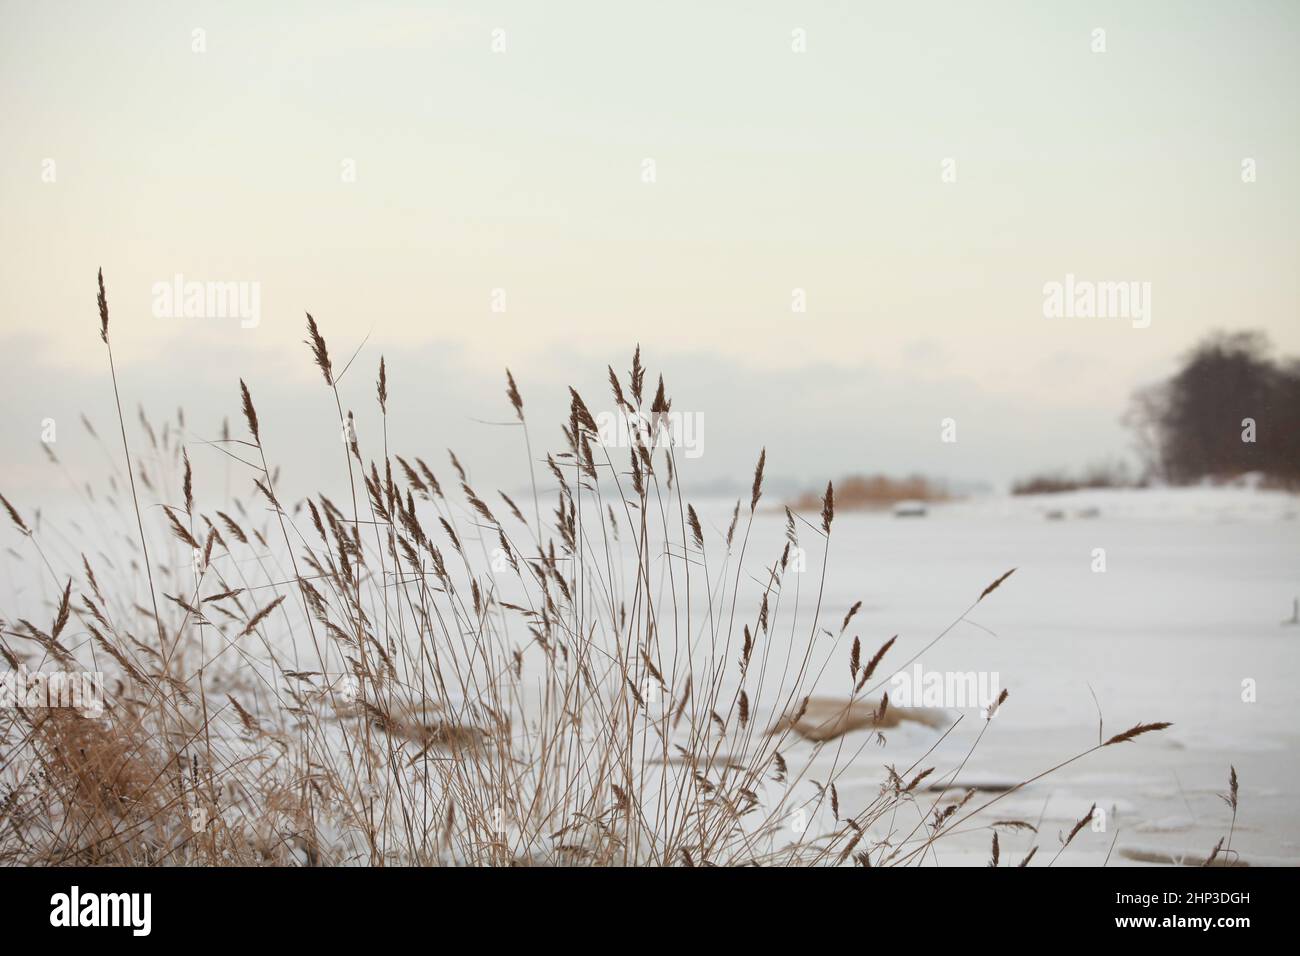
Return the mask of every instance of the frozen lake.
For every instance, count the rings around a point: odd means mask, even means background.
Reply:
[[[864,660],[892,635],[899,637],[875,676],[886,680],[962,614],[988,584],[1012,567],[1017,571],[917,662],[928,672],[992,675],[1011,695],[952,786],[1017,784],[1138,723],[1171,721],[1169,730],[1099,751],[1001,800],[982,820],[1025,819],[1039,831],[1000,831],[1004,860],[1013,862],[1038,843],[1037,865],[1055,854],[1059,837],[1095,803],[1102,814],[1073,841],[1061,862],[1115,865],[1181,857],[1202,860],[1227,831],[1230,811],[1216,795],[1226,790],[1230,764],[1240,778],[1240,810],[1231,846],[1248,862],[1300,861],[1300,760],[1300,625],[1286,624],[1300,589],[1300,544],[1296,497],[1241,489],[1087,492],[1034,498],[988,498],[931,507],[925,517],[897,518],[887,513],[839,513],[834,522],[812,673],[821,675],[802,692],[842,699],[851,689],[848,662],[853,636],[861,636]],[[902,770],[923,759],[941,784],[961,763],[985,723],[977,707],[948,707],[957,727],[936,747],[941,731],[910,722],[885,730],[883,747],[866,731],[852,731],[816,752],[809,779],[829,780],[832,766],[846,812],[862,806],[878,792],[890,764]],[[822,561],[822,540],[812,528],[798,524],[808,568],[785,576],[780,608],[767,639],[774,663],[807,647]],[[759,507],[745,547],[729,662],[735,662],[742,623],[753,626],[767,571],[785,546],[785,512]],[[5,556],[6,617],[47,618],[55,595],[36,564]],[[696,501],[716,593],[733,501]],[[927,862],[984,863],[992,834],[984,825],[943,838]],[[744,506],[716,615],[727,612],[749,510]],[[57,536],[49,520],[48,547],[58,567],[77,567],[74,539]],[[817,748],[793,737],[783,749],[791,765],[803,765]],[[701,567],[692,570],[696,638],[704,620]],[[914,820],[893,820],[903,837],[930,808],[936,794],[921,794]],[[515,618],[508,639],[527,649],[529,640]],[[846,612],[863,602],[846,633],[836,636]],[[757,704],[754,719],[771,722],[778,714]],[[502,575],[500,600],[518,600]],[[671,607],[661,572],[658,605]],[[676,636],[661,628],[660,644],[670,648]],[[797,591],[798,623],[790,626]]]
[[[1017,572],[921,659],[926,671],[995,672],[1011,696],[958,780],[1019,782],[1098,742],[1098,703],[1108,737],[1140,722],[1171,721],[1169,730],[1098,752],[1007,798],[993,818],[1041,819],[1039,854],[1055,852],[1057,830],[1067,830],[1094,802],[1107,813],[1105,832],[1082,831],[1061,861],[1101,862],[1119,830],[1111,865],[1125,862],[1120,853],[1152,849],[1207,855],[1227,827],[1230,811],[1214,794],[1226,791],[1230,763],[1241,780],[1241,807],[1232,846],[1247,859],[1300,858],[1297,735],[1300,718],[1300,626],[1284,625],[1300,592],[1300,553],[1296,498],[1235,489],[1142,491],[1094,492],[1032,498],[990,499],[934,507],[921,519],[862,512],[837,515],[834,523],[822,625],[835,629],[854,601],[864,602],[845,637],[821,637],[845,661],[853,632],[862,635],[865,655],[895,633],[900,637],[881,668],[890,673],[941,631],[1000,573],[1015,566]],[[874,792],[886,762],[905,767],[929,748],[937,734],[907,723],[861,753],[852,775],[864,797]],[[769,512],[756,519],[749,547],[753,573],[781,549],[784,515]],[[955,768],[985,721],[969,709],[963,722],[927,762],[942,772]],[[941,844],[941,862],[981,862],[988,854],[987,830]],[[843,695],[848,681],[846,666],[833,660],[817,692]],[[1029,848],[1028,836],[1002,833],[1004,854]],[[709,509],[704,522],[725,529],[730,509]],[[807,578],[816,578],[821,556],[810,547]]]

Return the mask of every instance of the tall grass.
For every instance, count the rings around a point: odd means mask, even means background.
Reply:
[[[822,606],[834,535],[834,491],[828,484],[816,523],[789,513],[783,550],[756,561],[749,548],[767,457],[760,451],[748,501],[737,501],[727,529],[708,532],[683,490],[674,449],[658,426],[672,407],[661,377],[651,391],[639,348],[624,376],[608,369],[612,402],[639,423],[631,449],[605,447],[586,401],[573,389],[561,447],[535,460],[523,396],[508,371],[505,390],[530,470],[531,517],[506,493],[476,489],[453,452],[441,479],[419,454],[388,449],[388,368],[381,358],[375,387],[384,430],[361,445],[322,330],[308,315],[307,344],[326,386],[325,406],[342,431],[349,500],[338,504],[322,492],[296,502],[281,502],[273,436],[263,432],[251,387],[239,381],[245,436],[215,443],[252,490],[207,512],[195,506],[194,487],[221,483],[191,468],[182,416],[158,431],[141,411],[147,454],[133,459],[119,399],[122,458],[86,504],[96,524],[134,518],[140,548],[113,562],[106,553],[59,570],[46,558],[46,531],[7,499],[3,506],[60,598],[48,629],[23,618],[1,622],[0,651],[10,666],[88,668],[110,674],[107,710],[98,718],[65,708],[0,710],[0,861],[11,864],[595,865],[916,864],[932,860],[936,840],[972,827],[1034,829],[1024,821],[984,820],[985,812],[1019,786],[980,802],[955,771],[933,775],[932,766],[889,767],[877,792],[851,805],[839,792],[883,730],[906,716],[891,712],[881,668],[894,639],[868,654],[850,629],[857,608],[829,623]],[[1146,723],[1043,771],[1166,726]],[[1006,571],[922,650],[927,650],[1008,579]],[[791,568],[795,547],[815,556],[807,576]],[[101,336],[110,347],[108,304],[100,276]],[[831,714],[811,693],[838,686]]]

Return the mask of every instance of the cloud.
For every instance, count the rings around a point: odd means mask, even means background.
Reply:
[[[852,366],[815,363],[777,369],[749,365],[708,351],[645,351],[649,393],[662,373],[674,412],[700,415],[703,455],[682,465],[688,493],[692,480],[714,487],[747,482],[759,449],[766,446],[772,480],[810,485],[855,472],[922,473],[962,480],[1005,481],[1038,467],[1071,466],[1121,453],[1126,440],[1117,422],[1123,405],[1082,405],[1038,388],[989,392],[958,373],[937,380],[927,370],[888,369],[865,361]],[[253,472],[212,446],[226,420],[235,438],[247,438],[239,404],[238,380],[245,379],[258,411],[266,453],[290,498],[324,487],[337,494],[348,488],[344,447],[333,396],[312,365],[305,345],[254,351],[240,337],[172,342],[165,357],[126,362],[117,369],[132,451],[146,462],[155,457],[137,420],[142,406],[158,431],[178,429],[180,409],[200,496],[229,479],[238,494],[250,488]],[[339,384],[344,412],[353,411],[364,457],[381,459],[385,438],[390,452],[423,457],[438,474],[448,471],[446,449],[453,449],[482,488],[516,491],[529,485],[524,444],[505,396],[504,367],[485,366],[451,343],[439,341],[397,346],[371,342],[361,350]],[[35,500],[58,491],[67,481],[49,470],[41,444],[42,422],[55,421],[58,437],[51,447],[78,481],[97,480],[121,454],[109,374],[62,363],[32,334],[0,342],[0,373],[11,396],[0,433],[7,454],[0,468],[0,487]],[[626,384],[631,356],[552,348],[511,357],[509,364],[522,392],[540,479],[549,486],[542,449],[562,450],[570,384],[577,387],[594,414],[614,408],[605,367],[612,365]],[[380,354],[385,355],[390,399],[386,424],[376,408],[375,381]],[[335,367],[342,370],[355,346],[332,342]],[[940,442],[941,421],[956,419],[958,442]],[[79,420],[84,411],[104,442],[91,440]],[[622,454],[610,455],[623,468]]]

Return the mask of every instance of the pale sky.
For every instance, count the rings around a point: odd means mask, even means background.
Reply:
[[[431,458],[451,444],[505,487],[519,486],[497,431],[471,419],[505,420],[501,369],[509,364],[537,414],[561,412],[571,382],[605,408],[604,365],[626,370],[635,342],[666,376],[677,408],[705,413],[707,445],[696,474],[743,481],[760,445],[768,445],[770,473],[812,482],[856,471],[912,471],[999,482],[1042,468],[1077,467],[1127,450],[1119,419],[1132,388],[1168,374],[1177,356],[1212,328],[1264,328],[1283,352],[1300,354],[1300,116],[1300,5],[1293,2],[717,3],[70,3],[0,2],[0,388],[5,407],[0,489],[38,490],[46,479],[40,422],[55,417],[61,442],[79,442],[78,410],[107,426],[111,407],[94,304],[95,269],[105,268],[124,401],[165,415],[183,403],[197,437],[213,437],[223,414],[238,424],[238,377],[247,379],[291,461],[311,460],[332,409],[302,344],[305,310],[315,314],[340,364],[370,335],[344,390],[364,423],[381,352],[394,379],[397,435]],[[1151,283],[1151,321],[1043,317],[1043,285],[1066,278]],[[256,329],[231,318],[155,318],[152,287],[179,274],[188,280],[257,283],[262,314]],[[958,419],[957,447],[939,444],[939,420]],[[805,290],[807,312],[791,312],[792,290]],[[504,290],[506,311],[492,311],[493,289]],[[538,420],[546,445],[558,430]]]

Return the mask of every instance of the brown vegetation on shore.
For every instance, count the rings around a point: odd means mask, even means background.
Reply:
[[[936,502],[950,500],[950,495],[942,485],[923,476],[915,475],[899,479],[880,474],[867,476],[857,475],[848,477],[835,484],[835,504],[840,511],[870,510],[887,509],[902,501]],[[807,491],[788,505],[795,512],[818,511],[822,505],[820,496]]]

